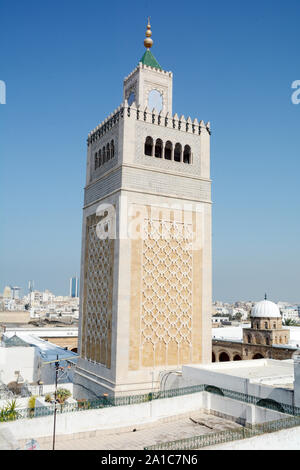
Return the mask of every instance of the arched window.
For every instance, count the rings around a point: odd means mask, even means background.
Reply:
[[[112,157],[113,159],[115,150],[114,147],[114,140],[112,140],[110,146],[111,159]]]
[[[148,97],[148,107],[151,111],[152,113],[153,108],[155,109],[158,114],[161,110],[162,112],[163,104],[162,94],[157,90],[154,89],[150,91]]]
[[[110,152],[110,144],[108,143],[106,147],[106,161],[110,160],[111,157]]]
[[[180,143],[176,143],[174,151],[174,161],[179,162],[181,161],[182,149],[182,147]]]
[[[163,148],[163,143],[161,139],[157,139],[156,141],[155,148],[155,157],[158,158],[162,158]]]
[[[268,329],[268,322],[265,322],[265,329]]]
[[[261,354],[259,353],[256,353],[253,357],[252,359],[260,359],[265,357]]]
[[[229,356],[226,352],[222,352],[219,356],[219,362],[231,361],[230,360]]]
[[[105,145],[102,150],[102,162],[105,163],[106,161],[106,152]]]
[[[247,338],[248,343],[251,343],[251,335],[248,335]]]
[[[268,337],[266,337],[266,345],[270,345],[270,338]]]
[[[276,329],[276,323],[274,322],[273,324],[273,328]]]
[[[189,145],[185,145],[184,149],[183,158],[183,162],[189,164],[191,163],[191,149]]]
[[[145,147],[144,151],[145,155],[152,156],[153,154],[153,138],[148,136],[145,141]]]
[[[101,150],[101,148],[98,153],[98,166],[100,167],[102,165]]]
[[[172,156],[172,143],[169,141],[167,141],[165,145],[165,149],[164,158],[168,160],[171,160]]]
[[[238,354],[236,354],[233,358],[234,361],[242,360],[241,356]]]
[[[94,156],[94,169],[96,170],[98,167],[98,153],[96,152]]]

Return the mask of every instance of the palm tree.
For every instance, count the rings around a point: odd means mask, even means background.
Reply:
[[[16,408],[17,408],[17,406],[16,399],[14,399],[9,402],[1,409],[0,410],[0,422],[3,421],[8,421],[17,419],[17,418],[19,415],[19,413]]]

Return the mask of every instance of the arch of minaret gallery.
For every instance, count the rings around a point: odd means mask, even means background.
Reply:
[[[79,398],[94,398],[105,393],[112,395],[144,393],[158,387],[163,371],[179,370],[182,364],[209,363],[211,359],[211,199],[210,160],[210,124],[172,113],[172,73],[163,70],[150,51],[152,44],[150,27],[148,23],[145,43],[146,51],[137,66],[124,80],[123,103],[88,135],[86,182],[83,215],[81,283],[80,290],[79,357],[74,376],[74,397]]]

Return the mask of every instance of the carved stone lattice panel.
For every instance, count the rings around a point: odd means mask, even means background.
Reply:
[[[145,367],[163,365],[175,365],[190,362],[192,352],[192,299],[193,275],[192,226],[174,221],[168,221],[145,219],[144,224],[144,236],[142,254],[142,287],[140,333],[141,365]]]
[[[86,258],[84,296],[83,355],[87,359],[104,365],[109,368],[111,363],[111,338],[112,316],[112,299],[113,277],[113,259],[114,241],[109,239],[99,239],[96,230],[97,225],[95,216],[90,216],[87,228],[86,251]]]

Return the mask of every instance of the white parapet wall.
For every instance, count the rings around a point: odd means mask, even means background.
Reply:
[[[294,397],[295,405],[296,407],[300,407],[300,355],[294,358]]]
[[[56,435],[71,437],[83,433],[132,427],[140,428],[163,419],[172,419],[178,415],[201,410],[206,410],[245,424],[253,424],[276,420],[288,416],[281,413],[206,392],[198,392],[193,394],[155,400],[139,404],[112,407],[62,413],[58,411],[56,419]],[[38,417],[13,421],[0,424],[0,431],[3,426],[9,429],[17,440],[45,438],[53,436],[53,415],[43,417]]]
[[[19,374],[16,372],[19,372],[23,379],[29,383],[33,382],[37,380],[37,368],[38,358],[36,348],[32,347],[0,347],[0,379],[3,383],[7,384],[13,382],[17,380]]]
[[[214,363],[209,365],[192,365],[182,366],[182,379],[181,386],[185,386],[205,384],[246,394],[261,398],[266,398],[274,400],[278,402],[293,406],[294,404],[294,390],[286,388],[284,384],[288,382],[293,383],[294,377],[293,364],[289,361],[285,361],[261,359],[253,361],[242,361]],[[299,386],[300,384],[300,362],[299,364]],[[276,383],[276,386],[272,386],[271,383]]]

